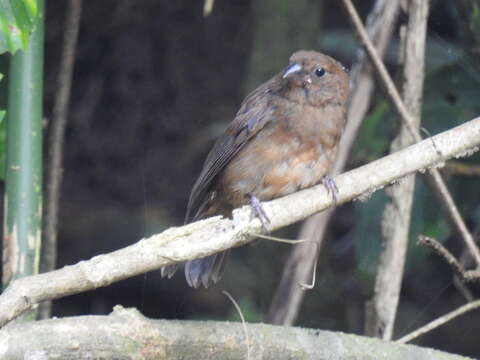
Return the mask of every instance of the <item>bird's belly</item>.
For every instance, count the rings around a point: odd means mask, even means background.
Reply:
[[[241,156],[234,157],[219,179],[220,190],[225,196],[228,202],[235,208],[248,203],[251,195],[256,196],[259,200],[264,201],[283,196],[318,183],[330,171],[335,155],[336,147],[325,149],[321,142],[311,141],[303,141],[296,137],[270,136],[272,137],[257,137],[240,151]]]

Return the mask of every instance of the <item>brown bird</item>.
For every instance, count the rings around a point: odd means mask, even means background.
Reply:
[[[293,54],[286,69],[259,87],[246,97],[234,119],[224,132],[217,140],[207,157],[202,170],[192,189],[187,208],[186,223],[216,215],[230,216],[233,209],[250,203],[264,225],[270,221],[262,209],[261,202],[280,197],[323,181],[335,198],[335,185],[328,175],[336,156],[338,143],[345,124],[349,82],[348,76],[343,66],[332,58],[319,52],[302,50]],[[220,280],[226,252],[186,262],[185,275],[189,285],[196,288],[202,284],[206,287]],[[171,277],[178,268],[178,264],[162,268],[162,276]]]

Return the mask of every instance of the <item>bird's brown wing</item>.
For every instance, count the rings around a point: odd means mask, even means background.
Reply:
[[[263,128],[270,119],[275,108],[270,102],[272,88],[274,83],[279,81],[277,76],[255,90],[246,97],[237,113],[235,118],[227,128],[223,134],[218,138],[206,159],[201,172],[193,187],[189,198],[185,220],[185,223],[199,219],[202,215],[202,209],[208,200],[207,196],[213,182],[216,177],[242,147]]]

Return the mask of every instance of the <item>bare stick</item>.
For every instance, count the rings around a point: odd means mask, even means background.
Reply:
[[[315,266],[322,245],[325,231],[334,210],[329,210],[307,219],[302,227],[299,237],[309,239],[317,243],[317,252],[312,252],[308,246],[298,246],[293,249],[283,269],[281,280],[274,295],[267,317],[267,322],[276,324],[293,325],[298,315],[305,292],[296,285],[298,282],[305,283],[310,276],[311,270]],[[351,71],[351,94],[346,127],[342,136],[336,161],[331,175],[335,176],[341,172],[345,166],[349,154],[363,119],[368,109],[375,86],[371,67],[368,63],[365,53],[361,47],[357,51],[357,59]],[[377,0],[367,19],[368,32],[375,43],[379,54],[383,54],[391,36],[399,6],[399,0]]]
[[[243,245],[253,239],[247,234],[262,232],[262,224],[258,218],[251,219],[251,208],[247,206],[233,211],[234,220],[217,217],[211,218],[176,228],[171,228],[161,233],[139,241],[131,246],[53,271],[23,278],[12,281],[5,291],[0,295],[0,327],[42,301],[50,300],[90,290],[175,263],[207,256],[233,247]],[[395,181],[418,170],[425,169],[450,158],[474,153],[480,144],[480,116],[452,129],[356,169],[340,175],[334,179],[339,189],[337,196],[339,204],[349,201],[365,193],[370,194]],[[264,209],[271,220],[270,229],[274,230],[291,224],[332,206],[332,199],[323,185],[318,185],[263,204]],[[432,140],[437,145],[432,147]]]
[[[480,281],[480,271],[476,270],[465,270],[464,268],[454,256],[441,244],[434,239],[426,236],[420,235],[418,238],[418,244],[432,249],[435,253],[445,260],[445,261],[452,269],[456,275],[454,279],[459,279],[466,282],[476,282]],[[472,299],[469,303],[449,313],[438,318],[422,327],[403,337],[397,340],[397,342],[404,343],[408,342],[430,331],[467,312],[480,307],[480,300],[475,301]],[[471,295],[465,287],[462,292],[462,290],[463,283],[459,283],[461,291],[467,298],[471,298]]]
[[[57,83],[57,90],[50,129],[49,144],[49,153],[46,180],[46,194],[45,211],[41,252],[40,272],[46,272],[55,269],[57,253],[57,239],[58,211],[63,169],[62,170],[64,135],[67,121],[68,109],[75,56],[75,51],[80,23],[82,0],[69,0],[67,7],[67,14],[65,20],[65,28],[61,60]],[[42,304],[39,313],[39,318],[46,318],[50,317],[51,309],[51,302]]]
[[[480,270],[465,270],[463,266],[459,262],[442,244],[438,242],[434,239],[426,236],[420,235],[418,239],[418,245],[425,246],[431,249],[438,255],[445,260],[445,261],[452,269],[457,276],[462,280],[466,282],[473,282],[480,281]]]
[[[359,37],[367,52],[384,86],[391,101],[401,118],[405,123],[410,133],[416,141],[422,140],[417,130],[413,127],[414,121],[401,99],[399,94],[389,74],[368,37],[367,33],[355,8],[350,0],[342,0]],[[480,250],[476,245],[472,236],[468,230],[444,182],[437,169],[430,169],[430,178],[435,190],[434,193],[439,195],[439,199],[443,210],[456,231],[460,234],[462,238],[471,252],[478,266],[480,266]]]
[[[390,199],[384,210],[381,226],[384,246],[381,253],[377,270],[374,297],[367,305],[366,326],[367,335],[376,336],[385,340],[391,340],[399,301],[409,237],[410,224],[415,182],[415,175],[403,179],[395,186],[387,188],[386,192]],[[408,0],[408,23],[401,35],[400,57],[403,64],[403,81],[402,85],[403,99],[413,117],[413,126],[418,130],[420,122],[423,87],[425,45],[429,2],[424,0]],[[390,151],[394,152],[412,143],[412,139],[404,122],[396,138],[392,142]]]
[[[395,341],[401,343],[407,343],[420,336],[431,331],[465,313],[480,307],[480,300],[477,300],[466,304],[455,310],[440,317],[420,328],[410,333]]]
[[[431,188],[436,189],[433,193],[439,202],[443,211],[450,223],[466,244],[470,252],[473,257],[477,267],[480,267],[480,251],[476,244],[474,239],[461,216],[455,203],[438,170],[434,169],[429,172],[428,176],[425,177],[427,185]]]
[[[242,312],[238,304],[228,291],[224,290],[221,292],[231,301],[234,306],[240,317],[245,336],[247,349],[247,360],[250,360],[250,343],[248,331],[244,317]]]
[[[260,234],[251,234],[253,236],[273,241],[291,244],[310,243],[315,247],[309,253],[318,254],[318,245],[319,245],[316,241],[310,240],[304,240],[302,239],[296,240],[285,239],[281,238],[272,236]],[[314,288],[316,281],[316,276],[317,262],[315,262],[313,268],[311,278],[311,282],[308,283],[297,281],[299,288],[303,290],[310,290]]]
[[[453,284],[460,294],[464,297],[467,302],[475,301],[475,297],[470,290],[466,285],[463,280],[459,277],[455,275],[454,277],[453,275]]]

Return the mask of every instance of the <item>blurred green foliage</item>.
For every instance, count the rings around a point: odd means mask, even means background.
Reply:
[[[453,63],[440,68],[427,75],[425,86],[425,92],[423,110],[423,124],[432,134],[444,131],[465,121],[471,119],[479,114],[480,107],[479,94],[480,74],[469,63],[466,58],[462,58],[457,62]]]
[[[321,31],[321,10],[324,5],[321,1],[299,0],[294,2],[285,0],[265,0],[253,2],[255,17],[255,38],[251,56],[249,76],[246,82],[246,89],[253,89],[284,67],[288,58],[294,51],[304,48],[315,48],[318,36]],[[282,39],[282,41],[272,41],[272,39]]]
[[[480,47],[479,48],[480,40],[480,0],[459,0],[452,3],[456,10],[452,11],[456,17],[462,37],[462,41],[465,45],[466,51],[472,55],[473,60],[479,63]]]
[[[238,303],[245,321],[251,323],[256,323],[264,321],[264,315],[252,299],[246,298],[242,298]],[[232,304],[232,308],[227,318],[227,320],[240,322],[241,320],[240,316],[235,307]]]
[[[35,20],[38,14],[37,0],[0,0],[0,54],[7,52],[14,53],[19,50],[25,49],[28,44],[28,40],[30,35],[34,29]],[[6,148],[6,124],[3,120],[7,111],[0,110],[0,179],[4,180],[5,176]],[[0,80],[4,76],[0,74]]]
[[[471,64],[468,57],[463,56],[450,63],[446,63],[442,66],[433,68],[426,76],[422,117],[422,126],[432,135],[445,131],[477,116],[480,112],[480,74]],[[363,279],[371,282],[375,275],[377,262],[381,247],[380,223],[386,200],[384,193],[377,193],[366,202],[355,202],[356,224],[354,234],[359,275]],[[420,177],[417,177],[411,225],[410,238],[406,270],[410,270],[421,264],[428,251],[415,245],[419,234],[429,235],[443,242],[450,235],[443,216],[439,208],[438,203]],[[388,152],[390,141],[394,133],[396,117],[385,100],[380,100],[373,108],[363,125],[353,152],[353,163],[364,163],[382,156]],[[455,177],[447,180],[461,211],[468,221],[469,214],[475,213],[478,202],[471,194],[478,193],[478,179]],[[478,154],[464,161],[478,164],[480,156]]]
[[[430,33],[426,46],[426,65],[428,69],[438,68],[454,62],[461,58],[463,55],[462,49],[456,44],[452,44],[434,33]],[[359,45],[354,35],[350,29],[331,31],[325,34],[321,33],[321,37],[317,40],[323,52],[334,54],[338,54],[337,57],[343,57],[347,59],[352,59]],[[390,42],[384,57],[385,64],[396,64],[398,57],[398,49],[399,43],[398,38],[393,38]]]
[[[0,0],[0,53],[9,52],[14,53],[18,50],[23,49],[27,46],[29,35],[33,30],[38,11],[37,0]]]

